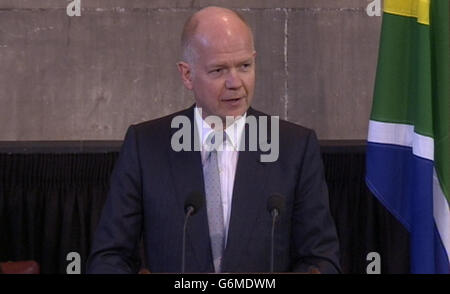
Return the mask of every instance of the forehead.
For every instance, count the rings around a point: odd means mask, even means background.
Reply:
[[[252,58],[254,52],[253,43],[250,35],[243,34],[235,35],[231,34],[224,36],[208,36],[210,37],[199,36],[196,41],[195,48],[198,54],[198,61],[202,63],[217,63],[240,62]]]

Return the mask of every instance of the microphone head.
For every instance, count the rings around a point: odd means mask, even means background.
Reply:
[[[185,202],[184,207],[185,213],[187,213],[190,207],[191,208],[193,209],[191,213],[191,215],[193,215],[203,206],[204,200],[203,194],[197,191],[195,191],[190,193]]]
[[[281,213],[284,208],[285,204],[285,199],[281,194],[275,193],[269,197],[267,207],[268,211],[272,214],[276,209],[278,212],[278,214],[282,214]]]

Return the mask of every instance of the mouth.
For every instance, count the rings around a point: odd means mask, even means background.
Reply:
[[[243,99],[245,97],[238,97],[236,98],[230,98],[221,100],[224,102],[231,103],[236,103]]]

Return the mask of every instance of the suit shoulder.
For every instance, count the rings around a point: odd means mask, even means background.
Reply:
[[[185,109],[162,117],[134,124],[131,127],[135,129],[136,133],[140,134],[145,133],[143,134],[148,134],[156,132],[158,133],[160,132],[167,133],[168,130],[171,129],[171,124],[174,117],[179,116],[188,116],[190,109]]]
[[[285,120],[280,118],[279,121],[280,135],[287,136],[304,137],[308,137],[312,135],[312,133],[315,137],[315,132],[314,130],[298,124]],[[271,115],[252,109],[250,115],[254,115],[258,117],[263,116],[269,116]]]
[[[280,119],[280,132],[285,132],[289,135],[295,135],[303,137],[307,137],[312,135],[312,134],[316,135],[314,130],[295,123]]]

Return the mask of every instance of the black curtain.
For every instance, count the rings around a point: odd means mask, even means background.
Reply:
[[[0,155],[0,260],[5,261],[26,260],[33,259],[40,263],[42,273],[66,273],[67,264],[66,257],[69,252],[80,252],[83,266],[86,261],[95,227],[98,222],[101,210],[107,194],[109,175],[112,170],[117,153],[107,154],[24,154]]]
[[[344,273],[366,273],[366,268],[370,261],[366,261],[369,252],[376,252],[380,254],[381,262],[381,273],[387,274],[394,273],[409,273],[409,236],[406,230],[384,207],[373,195],[365,184],[365,152],[341,152],[322,153],[325,169],[325,174],[329,192],[331,212],[335,221],[340,242],[341,264]]]
[[[51,154],[0,154],[0,261],[35,260],[40,263],[42,273],[66,273],[66,268],[69,263],[66,259],[68,252],[78,252],[81,256],[81,261],[83,273],[93,236],[108,191],[109,177],[117,157],[117,151],[107,153]],[[336,223],[341,247],[341,263],[344,273],[366,273],[366,267],[369,262],[365,258],[369,252],[378,252],[381,257],[381,273],[409,273],[408,233],[384,208],[368,190],[364,182],[365,154],[361,149],[339,148],[338,151],[322,150],[326,176],[329,189],[331,211]]]

